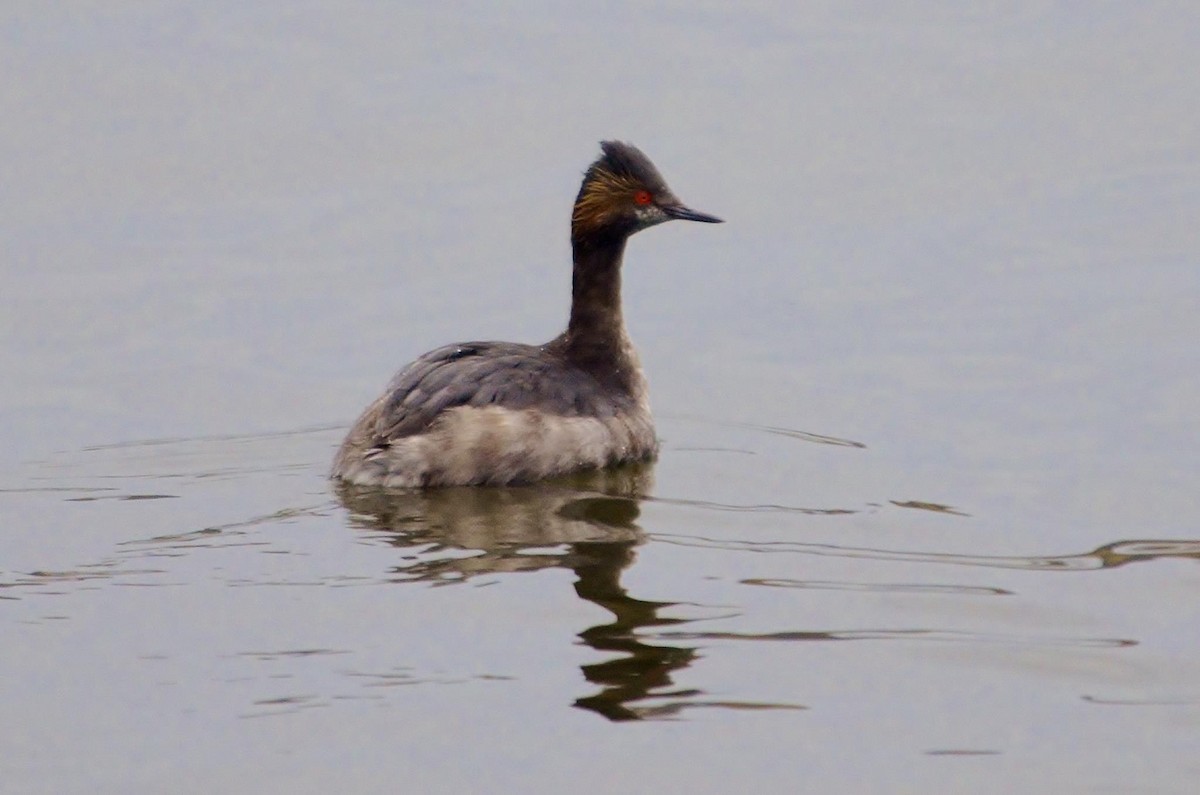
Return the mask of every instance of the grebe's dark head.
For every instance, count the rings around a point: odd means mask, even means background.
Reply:
[[[671,220],[688,220],[709,223],[722,223],[721,219],[689,209],[673,194],[652,162],[638,149],[631,144],[615,141],[605,141],[601,143],[602,154],[587,170],[573,209],[572,222],[572,240],[577,241],[610,238],[623,238],[643,229]]]

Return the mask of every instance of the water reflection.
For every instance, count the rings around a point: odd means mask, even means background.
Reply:
[[[634,559],[631,550],[645,538],[636,521],[639,514],[638,499],[651,486],[651,470],[644,464],[523,486],[502,488],[468,487],[412,491],[396,491],[339,485],[336,496],[351,513],[350,524],[371,532],[404,552],[404,562],[390,569],[396,581],[457,582],[483,575],[561,567],[573,569],[594,558],[596,546],[613,545],[627,552],[609,557],[613,580]]]
[[[581,640],[596,651],[617,657],[581,667],[586,679],[601,689],[575,701],[575,705],[616,721],[670,716],[689,706],[714,706],[693,701],[699,690],[671,690],[674,672],[689,665],[697,655],[694,647],[650,644],[639,638],[639,629],[678,624],[686,620],[658,615],[660,610],[674,604],[634,599],[620,583],[621,573],[634,562],[643,533],[637,524],[640,498],[650,490],[653,471],[645,464],[581,474],[555,481],[514,488],[470,488],[401,492],[341,486],[337,494],[358,527],[374,532],[405,553],[406,562],[391,569],[396,581],[459,582],[482,575],[563,567],[575,572],[577,596],[610,611],[615,620],[580,631]]]
[[[622,656],[581,667],[586,680],[602,687],[598,693],[577,699],[575,706],[594,711],[612,720],[627,720],[666,714],[679,709],[681,701],[701,694],[694,690],[662,692],[673,684],[671,672],[688,666],[696,656],[695,647],[655,646],[639,640],[636,633],[639,628],[677,624],[683,620],[658,616],[658,610],[671,604],[641,600],[631,597],[620,584],[620,572],[634,560],[633,543],[582,543],[575,546],[576,559],[572,566],[578,578],[574,588],[579,596],[610,611],[615,618],[611,623],[593,626],[580,633],[579,637],[596,651],[617,653]],[[668,699],[668,704],[654,707],[635,706],[635,702],[646,700],[657,691],[657,697]]]

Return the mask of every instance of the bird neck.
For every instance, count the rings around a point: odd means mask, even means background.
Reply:
[[[621,270],[626,236],[616,236],[573,240],[573,272],[571,313],[567,330],[557,341],[567,359],[605,381],[612,381],[629,386],[639,377],[637,359],[624,325],[621,301]]]

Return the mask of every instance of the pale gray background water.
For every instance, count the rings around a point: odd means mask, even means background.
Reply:
[[[6,792],[1189,792],[1200,769],[1200,223],[1200,12],[1193,3],[1026,3],[911,3],[486,5],[290,4],[17,3],[0,10],[0,412],[0,787]],[[649,372],[665,450],[649,484],[591,483],[342,506],[322,476],[341,429],[403,362],[433,345],[466,338],[549,339],[565,319],[569,274],[566,224],[580,174],[607,136],[642,145],[686,202],[728,219],[724,227],[672,224],[632,240],[627,263],[627,316]]]

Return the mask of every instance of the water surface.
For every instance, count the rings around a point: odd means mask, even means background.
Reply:
[[[0,523],[1,773],[12,792],[525,791],[1186,792],[1200,769],[1200,567],[1200,313],[1198,13],[1184,2],[1076,8],[1030,0],[994,8],[872,4],[470,9],[293,6],[90,4],[2,12],[0,113],[0,260],[8,287],[0,301]],[[687,203],[727,219],[723,227],[671,224],[633,239],[626,262],[627,317],[650,377],[664,451],[658,464],[525,487],[394,495],[333,489],[323,476],[341,431],[403,361],[455,338],[550,339],[565,319],[569,279],[566,218],[582,170],[608,136],[642,145]]]

